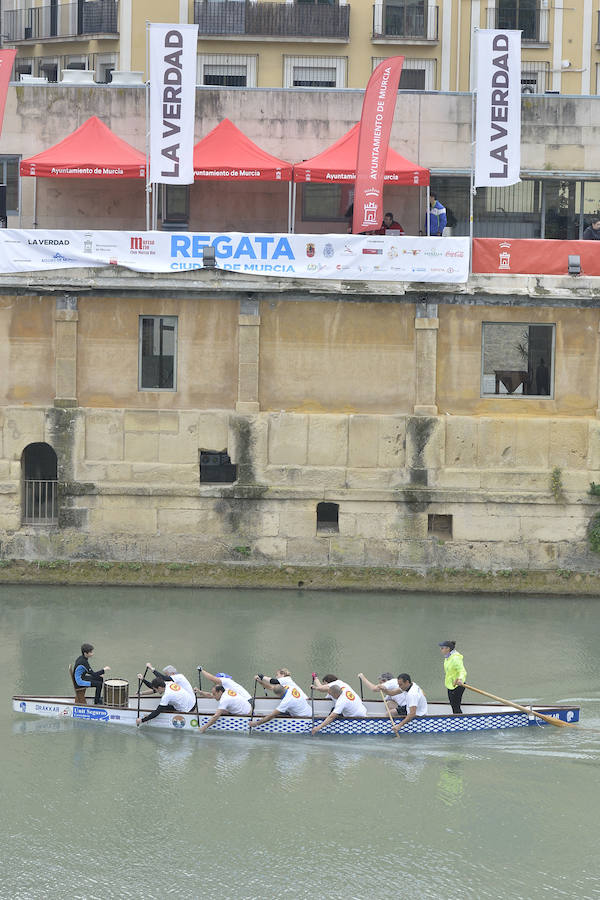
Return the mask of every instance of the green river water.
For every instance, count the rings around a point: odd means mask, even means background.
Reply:
[[[0,898],[92,900],[207,898],[230,900],[426,898],[564,898],[600,900],[599,822],[600,790],[600,691],[598,657],[600,601],[591,599],[182,589],[3,586],[0,590],[0,646],[3,675],[0,723],[2,839],[0,864]],[[432,700],[445,698],[438,641],[456,638],[473,684],[514,700],[578,701],[582,711],[580,728],[535,727],[475,733],[374,738],[207,734],[199,739],[185,734],[22,716],[11,711],[12,694],[71,694],[66,665],[77,657],[82,640],[95,644],[94,666],[106,664],[132,684],[148,659],[158,667],[173,663],[196,684],[196,665],[227,671],[252,690],[252,675],[286,665],[306,688],[312,671],[336,673],[358,689],[357,672],[408,671]]]

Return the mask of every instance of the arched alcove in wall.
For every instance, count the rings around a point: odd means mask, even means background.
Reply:
[[[42,442],[37,442],[27,445],[23,450],[21,459],[22,473],[22,524],[56,524],[58,520],[58,477],[58,461],[56,453],[49,444]]]

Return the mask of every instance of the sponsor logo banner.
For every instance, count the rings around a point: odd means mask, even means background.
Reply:
[[[404,56],[387,58],[376,67],[368,82],[364,97],[360,123],[352,229],[354,233],[376,230],[381,227],[383,219],[383,186],[389,141]]]
[[[73,718],[100,721],[109,721],[109,715],[107,710],[97,707],[79,706],[74,706],[72,714]]]
[[[475,186],[507,186],[520,182],[521,92],[521,31],[480,30],[477,34],[477,102],[475,156]]]
[[[150,81],[150,182],[166,184],[190,184],[194,182],[193,155],[195,110],[196,64],[198,25],[161,24],[149,23]]]
[[[449,238],[389,236],[268,234],[234,233],[90,232],[0,229],[0,273],[28,272],[83,267],[94,269],[116,264],[139,272],[172,273],[203,268],[204,247],[214,247],[217,268],[245,274],[297,278],[399,282],[465,283],[468,279],[469,261],[469,238]]]

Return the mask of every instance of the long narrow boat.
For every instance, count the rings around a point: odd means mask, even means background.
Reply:
[[[475,731],[544,725],[543,721],[531,713],[521,712],[511,707],[498,704],[463,704],[463,715],[453,715],[448,703],[429,703],[429,715],[414,719],[402,729],[402,733],[433,734]],[[81,705],[66,697],[30,696],[14,696],[12,700],[14,712],[45,717],[64,718],[107,725],[135,726],[138,707],[137,696],[129,697],[127,706],[93,705]],[[381,701],[365,701],[368,713],[366,718],[338,718],[322,730],[319,734],[388,736],[392,734],[390,721]],[[197,712],[182,714],[161,713],[142,728],[176,730],[197,734],[217,708],[216,700],[200,699]],[[333,706],[330,700],[314,700],[315,717],[295,718],[277,717],[253,730],[262,733],[291,734],[309,734],[313,725],[322,722]],[[533,710],[569,723],[579,722],[579,706],[535,705]],[[209,731],[248,732],[249,716],[222,715]],[[256,698],[255,717],[264,715],[273,710],[279,701],[275,699]],[[141,699],[140,714],[144,716],[156,707],[159,698],[145,696]]]

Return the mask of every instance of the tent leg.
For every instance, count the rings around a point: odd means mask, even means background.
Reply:
[[[431,234],[430,229],[430,185],[427,185],[427,192],[426,215],[426,227],[427,225],[426,231],[428,237]]]
[[[292,204],[291,227],[290,232],[295,234],[296,203],[297,195],[297,186],[294,181],[292,192]]]
[[[291,180],[288,184],[288,229],[287,227],[288,233],[291,233],[291,214],[292,192],[292,184]]]
[[[34,178],[33,191],[33,228],[36,229],[37,227],[37,177]]]

